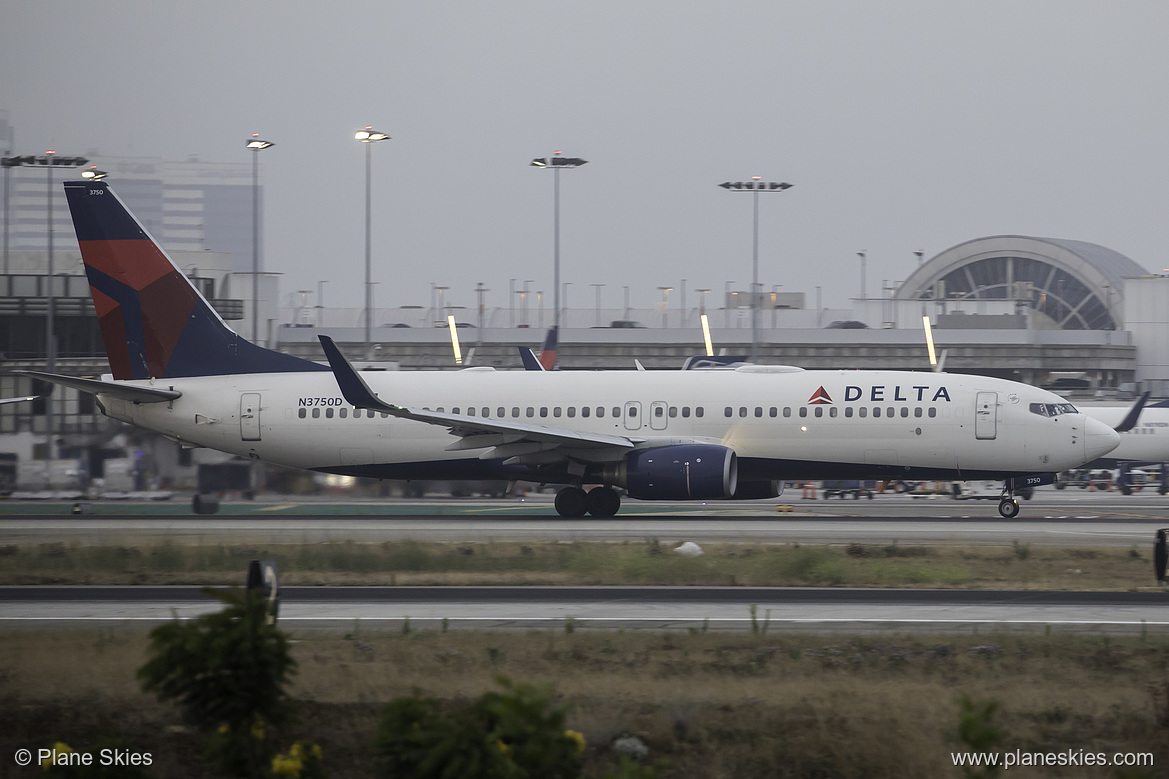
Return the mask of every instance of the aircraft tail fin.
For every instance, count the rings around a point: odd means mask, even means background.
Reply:
[[[69,181],[64,186],[113,377],[117,380],[257,373],[323,371],[328,367],[256,346],[233,331],[166,254],[105,182]]]
[[[553,370],[557,364],[558,356],[558,327],[554,325],[548,329],[539,357],[539,361],[544,370]]]

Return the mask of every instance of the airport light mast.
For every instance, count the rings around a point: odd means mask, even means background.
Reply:
[[[753,270],[750,294],[752,325],[752,340],[750,354],[751,362],[756,361],[758,352],[758,285],[759,213],[759,201],[758,197],[761,192],[781,192],[792,187],[792,184],[785,182],[763,182],[759,176],[753,176],[749,182],[724,182],[718,186],[733,192],[751,192],[753,196],[753,239],[752,258]]]
[[[560,169],[575,169],[589,162],[580,158],[561,157],[562,151],[556,150],[552,157],[536,158],[531,161],[530,166],[552,169],[554,173],[554,277],[553,281],[554,297],[554,317],[553,326],[559,329],[560,324]]]
[[[45,167],[47,176],[47,254],[46,291],[47,305],[46,328],[46,370],[50,373],[56,373],[55,292],[53,282],[54,270],[53,221],[53,169],[83,167],[89,160],[83,157],[56,156],[56,151],[49,150],[40,156],[33,155],[5,157],[0,160],[0,164],[6,170],[13,167]],[[46,459],[51,460],[56,459],[56,448],[54,442],[53,399],[51,394],[44,398],[48,448]],[[6,218],[5,229],[7,234],[8,223]]]
[[[376,131],[371,126],[367,126],[362,130],[357,131],[353,137],[365,145],[365,166],[366,170],[365,183],[365,272],[364,295],[365,321],[364,335],[365,347],[365,359],[369,360],[371,356],[372,283],[371,276],[371,147],[374,142],[390,139],[387,134]]]
[[[259,192],[258,153],[263,150],[272,147],[274,143],[260,139],[258,133],[254,133],[246,142],[246,148],[253,151],[253,237],[252,278],[252,338],[254,342],[260,343],[260,336],[258,326],[259,240]]]

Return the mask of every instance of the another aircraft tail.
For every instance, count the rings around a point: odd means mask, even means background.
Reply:
[[[256,346],[233,331],[158,245],[105,182],[70,181],[64,185],[113,376],[117,380],[257,373],[324,371],[328,367]]]
[[[558,358],[558,327],[554,325],[549,328],[547,333],[538,359],[540,364],[544,370],[553,370],[557,364]]]

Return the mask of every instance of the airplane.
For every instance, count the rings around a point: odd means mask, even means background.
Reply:
[[[497,371],[487,366],[440,372],[357,372],[328,336],[319,336],[329,366],[259,347],[229,328],[105,182],[73,181],[64,185],[112,372],[98,380],[27,371],[36,377],[94,394],[102,414],[158,433],[186,447],[207,447],[244,457],[326,473],[385,479],[513,479],[560,485],[554,508],[563,517],[614,516],[621,506],[620,487],[632,499],[668,501],[771,498],[780,495],[785,479],[858,478],[1003,479],[1000,514],[1017,516],[1016,488],[1053,481],[1055,473],[1098,458],[1116,447],[1119,435],[1051,392],[996,378],[890,371],[808,371],[788,366],[743,366],[731,371]]]

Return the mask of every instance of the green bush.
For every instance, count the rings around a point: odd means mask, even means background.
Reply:
[[[382,759],[382,776],[415,779],[507,779],[513,777],[539,777],[543,779],[571,779],[580,775],[579,755],[583,748],[583,736],[564,728],[568,703],[553,704],[551,688],[512,683],[503,677],[497,677],[503,691],[489,691],[467,706],[448,714],[435,698],[421,697],[418,691],[390,702],[382,711],[374,748]]]
[[[265,599],[248,591],[207,589],[207,593],[226,604],[223,610],[185,622],[176,619],[156,628],[150,633],[149,660],[137,672],[143,691],[154,693],[161,701],[175,703],[182,711],[185,719],[208,736],[206,756],[217,763],[223,773],[235,776],[262,776],[267,772],[274,750],[271,729],[290,724],[295,714],[285,686],[296,669],[286,634],[267,622],[267,605]]]

